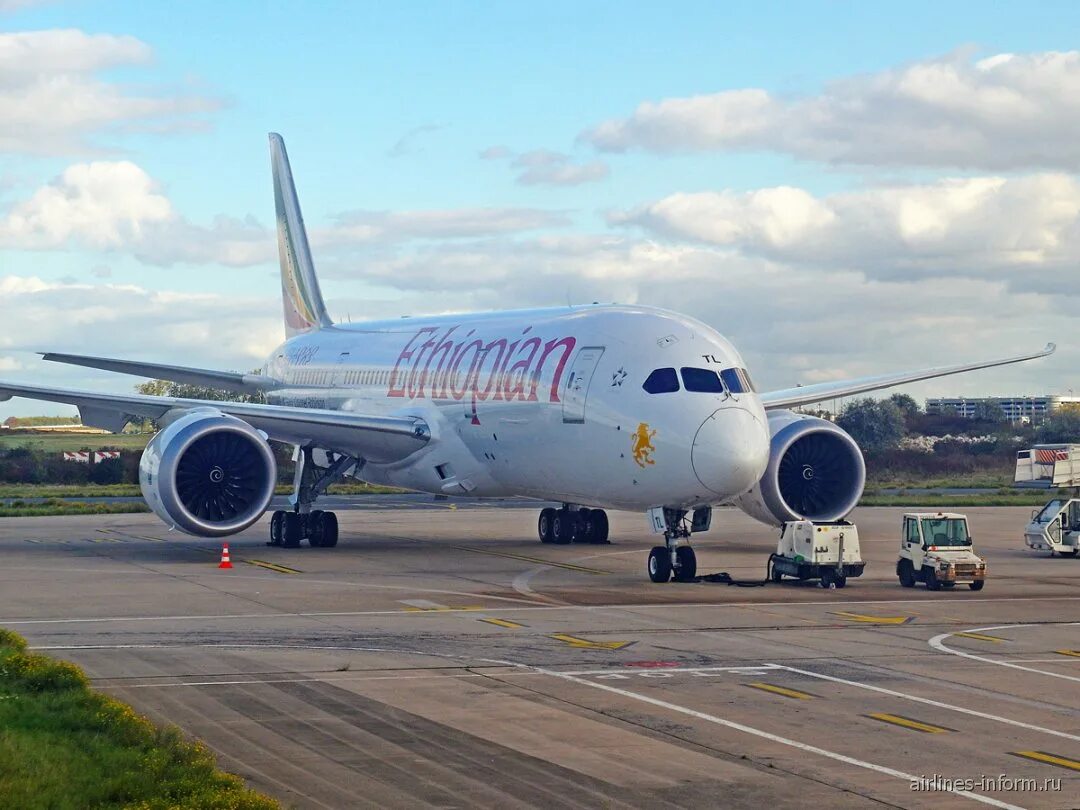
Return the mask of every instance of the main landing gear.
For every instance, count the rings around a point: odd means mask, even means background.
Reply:
[[[342,478],[347,470],[358,463],[355,458],[342,455],[327,456],[330,463],[328,467],[318,467],[313,463],[311,447],[303,447],[297,460],[294,481],[294,494],[290,498],[293,504],[292,511],[276,510],[271,517],[269,545],[290,548],[299,548],[302,539],[307,539],[311,547],[333,548],[337,545],[339,533],[336,512],[311,509],[319,496],[324,493],[329,485]]]
[[[575,543],[608,544],[609,524],[606,512],[601,509],[579,508],[575,509],[565,504],[561,509],[546,508],[541,511],[538,521],[538,534],[542,543],[564,544]]]
[[[697,566],[695,551],[689,546],[691,529],[686,524],[687,511],[683,510],[663,508],[663,512],[665,545],[652,547],[648,559],[648,571],[651,581],[657,583],[667,582],[673,578],[678,582],[692,582],[696,580]]]

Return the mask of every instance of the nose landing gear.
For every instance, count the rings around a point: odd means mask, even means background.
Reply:
[[[603,509],[573,508],[569,505],[564,505],[562,509],[546,508],[541,511],[538,521],[538,535],[542,543],[563,544],[574,542],[579,543],[602,544],[608,543],[609,525],[607,513]]]
[[[689,544],[691,531],[686,522],[686,510],[662,508],[663,518],[665,545],[652,547],[648,557],[647,569],[651,581],[657,583],[669,582],[673,577],[676,582],[692,582],[696,580],[697,572],[696,554]]]

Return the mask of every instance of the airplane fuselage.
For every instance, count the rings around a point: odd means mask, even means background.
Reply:
[[[738,384],[719,390],[687,390],[684,368],[730,373],[745,367],[733,345],[710,327],[682,315],[647,307],[591,306],[416,318],[336,326],[296,336],[277,348],[262,371],[282,384],[267,395],[273,404],[424,418],[434,434],[430,446],[402,461],[384,464],[369,460],[354,474],[363,480],[449,495],[490,496],[522,495],[591,506],[640,510],[657,505],[691,507],[724,501],[749,489],[767,468],[769,435],[763,406],[755,393]],[[642,386],[657,369],[659,383],[652,394]],[[676,374],[678,391],[662,384]]]

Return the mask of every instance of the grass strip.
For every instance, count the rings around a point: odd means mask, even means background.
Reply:
[[[864,495],[858,506],[926,507],[928,511],[938,511],[956,507],[974,507],[1041,506],[1055,496],[1052,492],[1032,490],[1007,494],[993,493],[970,495],[900,494],[894,495]]]
[[[157,727],[126,704],[90,690],[85,674],[72,664],[27,651],[25,639],[8,630],[0,629],[0,806],[25,809],[126,808],[145,810],[172,808],[206,808],[214,810],[277,810],[278,803],[247,788],[239,777],[220,772],[209,749],[201,743],[188,741],[175,727]]]
[[[123,502],[119,503],[99,502],[65,501],[51,499],[43,501],[28,502],[16,500],[0,504],[0,518],[11,517],[121,514],[150,512],[149,508],[142,502]]]

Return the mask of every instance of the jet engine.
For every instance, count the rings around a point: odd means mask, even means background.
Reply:
[[[865,482],[865,464],[859,447],[847,433],[829,421],[788,411],[770,411],[768,415],[770,434],[770,460],[763,477],[751,490],[735,499],[733,503],[756,520],[776,526],[788,521],[803,519],[824,522],[842,519],[854,508],[861,496]]]
[[[275,458],[264,434],[241,420],[212,409],[200,409],[185,415],[161,430],[146,447],[140,462],[140,482],[143,496],[150,507],[167,525],[197,536],[217,537],[239,532],[251,525],[265,512],[273,495],[277,472]]]

